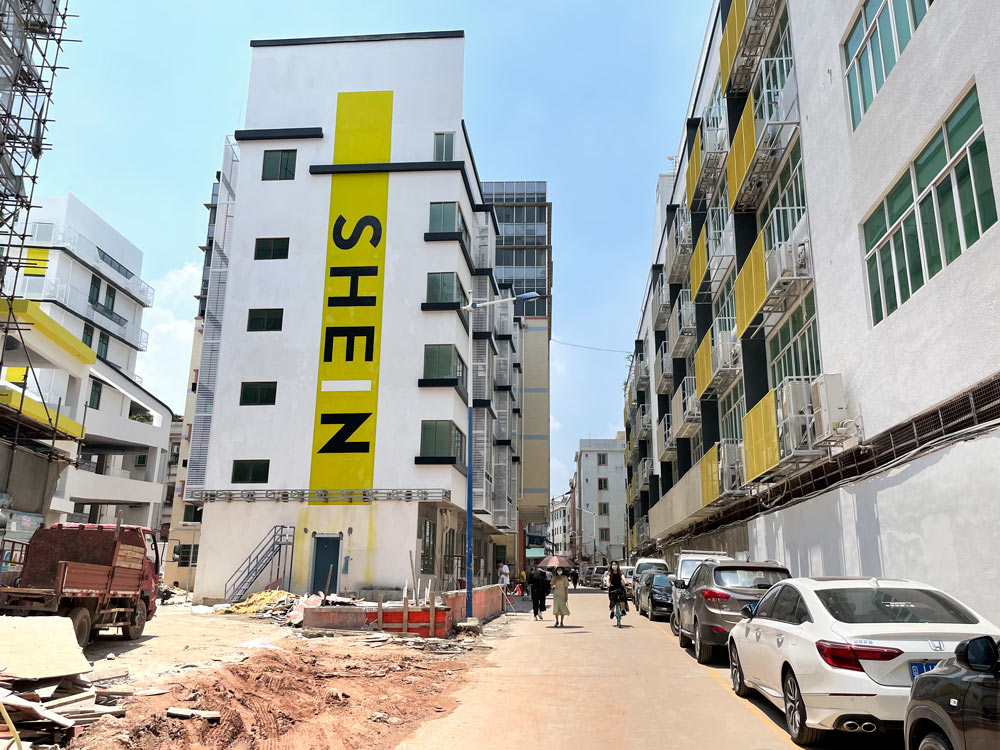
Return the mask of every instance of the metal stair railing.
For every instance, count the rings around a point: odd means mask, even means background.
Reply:
[[[285,579],[290,572],[290,566],[295,526],[275,525],[264,537],[228,580],[225,586],[225,600],[229,602],[243,601],[251,587],[265,570],[269,569],[268,587],[276,582],[286,589],[291,583]]]

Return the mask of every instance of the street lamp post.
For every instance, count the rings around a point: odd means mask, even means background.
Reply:
[[[467,424],[467,452],[466,547],[466,619],[473,616],[473,454],[473,363],[474,329],[473,321],[470,319],[469,332],[468,363]],[[478,309],[503,303],[532,300],[543,296],[535,292],[527,292],[513,297],[486,301],[472,301],[461,309],[471,312]],[[468,296],[472,298],[471,289]]]

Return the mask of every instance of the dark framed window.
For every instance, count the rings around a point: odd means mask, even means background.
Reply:
[[[445,573],[451,574],[455,571],[456,553],[455,543],[457,534],[455,529],[450,529],[445,532],[444,539],[444,565]]]
[[[606,542],[610,541],[610,528],[599,528],[599,541]]]
[[[421,437],[420,456],[425,457],[454,457],[459,465],[465,465],[466,459],[466,443],[464,433],[452,422],[448,420],[424,420],[421,424]]]
[[[97,275],[92,275],[88,299],[90,303],[97,304],[100,298],[101,280]]]
[[[421,573],[434,575],[435,570],[436,532],[436,523],[429,519],[421,519],[421,555],[420,559]]]
[[[429,232],[449,232],[464,231],[464,224],[458,202],[435,202],[430,204]]]
[[[93,342],[94,326],[85,323],[82,336],[82,342],[89,347],[93,347]]]
[[[202,522],[203,508],[192,504],[185,504],[184,508],[183,519],[184,522],[193,523],[198,523]]]
[[[276,382],[244,382],[241,384],[240,405],[274,405],[276,401]]]
[[[449,132],[434,134],[434,162],[451,161],[454,159],[454,133]]]
[[[465,304],[465,294],[461,287],[460,280],[455,272],[444,272],[442,273],[428,273],[427,278],[427,302],[460,302]]]
[[[248,312],[248,318],[247,331],[278,331],[282,330],[283,316],[283,309],[279,308],[275,309],[250,309]]]
[[[262,180],[291,180],[295,178],[296,150],[269,150],[264,152],[263,159]]]
[[[289,238],[256,238],[255,245],[254,260],[262,260],[288,259]]]
[[[267,483],[269,474],[269,460],[263,459],[261,460],[234,460],[232,471],[232,483]]]
[[[178,544],[175,548],[175,553],[177,557],[177,567],[196,567],[198,562],[198,557],[199,545]]]
[[[432,379],[456,378],[461,381],[466,377],[466,367],[455,346],[448,344],[444,345],[424,345],[424,359],[423,378]]]
[[[147,464],[147,454],[141,454],[136,456],[136,467],[145,467]]]
[[[606,466],[608,463],[608,453],[597,453],[597,466]]]
[[[101,382],[95,379],[91,379],[91,389],[88,404],[89,409],[99,409],[100,405],[103,386]]]
[[[103,358],[107,358],[109,343],[109,336],[106,332],[102,332],[99,334],[98,345],[96,352],[98,357]]]
[[[604,491],[608,490],[609,485],[608,478],[598,478],[598,491]]]
[[[598,514],[601,516],[609,516],[609,503],[601,502],[603,503],[598,503]]]
[[[114,305],[116,297],[116,289],[110,285],[107,285],[105,291],[105,296],[104,307],[110,312],[114,312]]]

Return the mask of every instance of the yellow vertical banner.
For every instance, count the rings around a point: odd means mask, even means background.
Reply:
[[[331,178],[329,227],[326,239],[325,279],[310,484],[312,489],[372,488],[374,479],[374,460],[379,371],[389,174],[384,173],[334,174]],[[389,163],[393,97],[392,91],[338,93],[333,164]]]

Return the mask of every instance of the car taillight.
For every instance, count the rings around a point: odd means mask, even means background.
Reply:
[[[730,594],[726,592],[712,589],[702,589],[701,593],[705,600],[720,600],[722,601],[730,599]]]
[[[864,671],[860,661],[864,660],[875,661],[890,661],[903,653],[900,649],[886,647],[868,646],[855,646],[827,641],[817,641],[816,647],[823,660],[832,667],[856,671]]]

